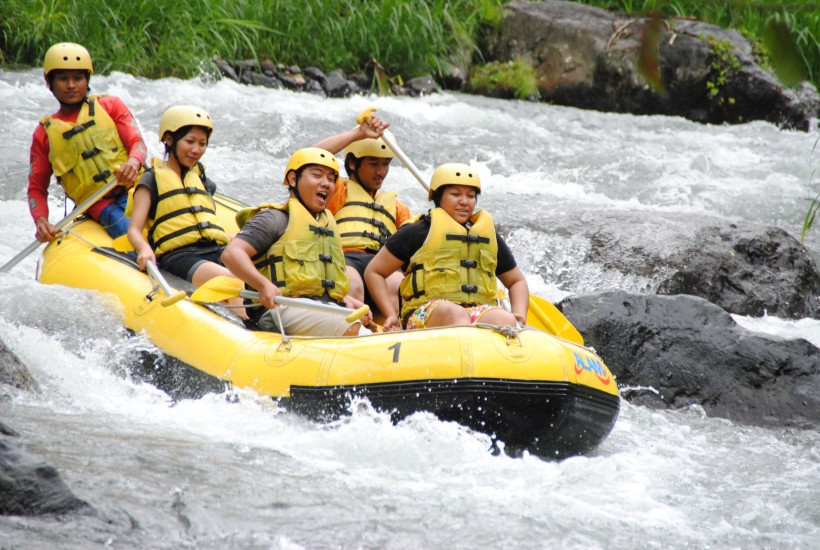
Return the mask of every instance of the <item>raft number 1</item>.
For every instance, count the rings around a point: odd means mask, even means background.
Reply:
[[[393,363],[398,363],[401,344],[401,342],[400,342],[388,347],[388,349],[393,350]]]

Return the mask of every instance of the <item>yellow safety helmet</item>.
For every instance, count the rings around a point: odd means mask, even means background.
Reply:
[[[339,173],[339,167],[337,158],[327,150],[315,147],[308,147],[297,150],[290,158],[286,166],[285,177],[283,181],[284,185],[289,186],[287,175],[292,171],[298,170],[304,166],[312,164],[316,164],[330,168],[335,171],[337,178]]]
[[[428,196],[428,200],[432,200],[434,191],[443,186],[448,185],[462,185],[474,187],[480,192],[481,188],[480,180],[476,171],[468,165],[460,163],[448,163],[437,167],[432,176]]]
[[[186,126],[199,126],[207,128],[207,133],[209,138],[213,129],[213,124],[210,115],[204,110],[199,107],[188,105],[176,105],[165,110],[161,117],[159,127],[159,135],[161,142],[166,132],[174,133],[179,129]]]
[[[74,43],[63,42],[55,44],[48,49],[45,55],[44,62],[44,75],[48,75],[53,70],[87,70],[89,74],[93,74],[93,67],[91,57],[86,48],[78,44]]]
[[[345,149],[345,155],[350,154],[360,159],[366,157],[387,158],[391,159],[395,156],[393,152],[383,140],[382,138],[365,138],[352,143]]]

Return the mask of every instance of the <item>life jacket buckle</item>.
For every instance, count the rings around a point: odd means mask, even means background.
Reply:
[[[100,182],[108,180],[108,179],[111,175],[111,171],[110,170],[106,170],[104,171],[99,173],[92,177],[95,182]]]
[[[81,157],[85,160],[86,160],[95,156],[102,152],[101,151],[101,150],[95,147],[93,148],[85,151],[81,153]]]

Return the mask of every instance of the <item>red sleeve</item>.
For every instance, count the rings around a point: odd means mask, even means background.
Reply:
[[[128,108],[118,97],[112,96],[101,96],[98,101],[115,123],[120,137],[129,156],[138,159],[141,165],[144,165],[147,158],[147,149],[138,128],[137,121]]]
[[[396,227],[398,228],[402,226],[405,222],[409,220],[412,216],[408,206],[401,202],[402,201],[397,200],[396,203],[397,212],[396,219]]]
[[[334,193],[327,202],[326,207],[334,216],[344,205],[347,197],[347,187],[346,182],[340,181],[336,186]]]
[[[48,203],[48,189],[53,171],[48,157],[50,149],[46,132],[43,125],[39,124],[34,132],[30,152],[30,170],[28,182],[28,202],[31,215],[33,219],[43,216],[47,218],[49,214]]]

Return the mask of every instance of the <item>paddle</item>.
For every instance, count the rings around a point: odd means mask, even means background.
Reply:
[[[253,299],[258,299],[258,292],[246,290],[242,281],[233,277],[225,276],[219,276],[211,279],[201,286],[192,294],[191,299],[197,302],[208,303],[219,302],[237,296]],[[295,298],[279,296],[274,299],[277,304],[307,309],[311,309],[334,315],[343,315],[347,323],[352,323],[366,316],[370,311],[369,306],[365,305],[356,310],[327,304],[304,298]]]
[[[533,294],[529,294],[528,323],[533,326],[569,341],[576,343],[580,345],[584,345],[584,341],[582,335],[571,323],[551,302]]]
[[[150,277],[153,278],[167,296],[160,302],[163,307],[168,307],[185,298],[186,294],[183,290],[176,291],[172,288],[153,262],[149,261],[146,264],[146,269]]]
[[[383,131],[382,138],[384,141],[396,155],[402,163],[414,176],[425,190],[429,192],[429,188],[420,173],[418,169],[414,164],[400,148],[397,144],[392,133],[388,129]],[[357,117],[357,123],[360,124],[366,120],[368,120],[377,109],[374,107],[369,107],[361,112]]]
[[[61,220],[54,226],[56,231],[60,231],[89,209],[94,204],[105,195],[115,188],[118,183],[115,176],[102,187],[95,192],[87,199],[73,209],[66,217]],[[26,257],[37,249],[42,244],[39,240],[35,240],[0,268],[0,273],[8,272],[16,265]]]

